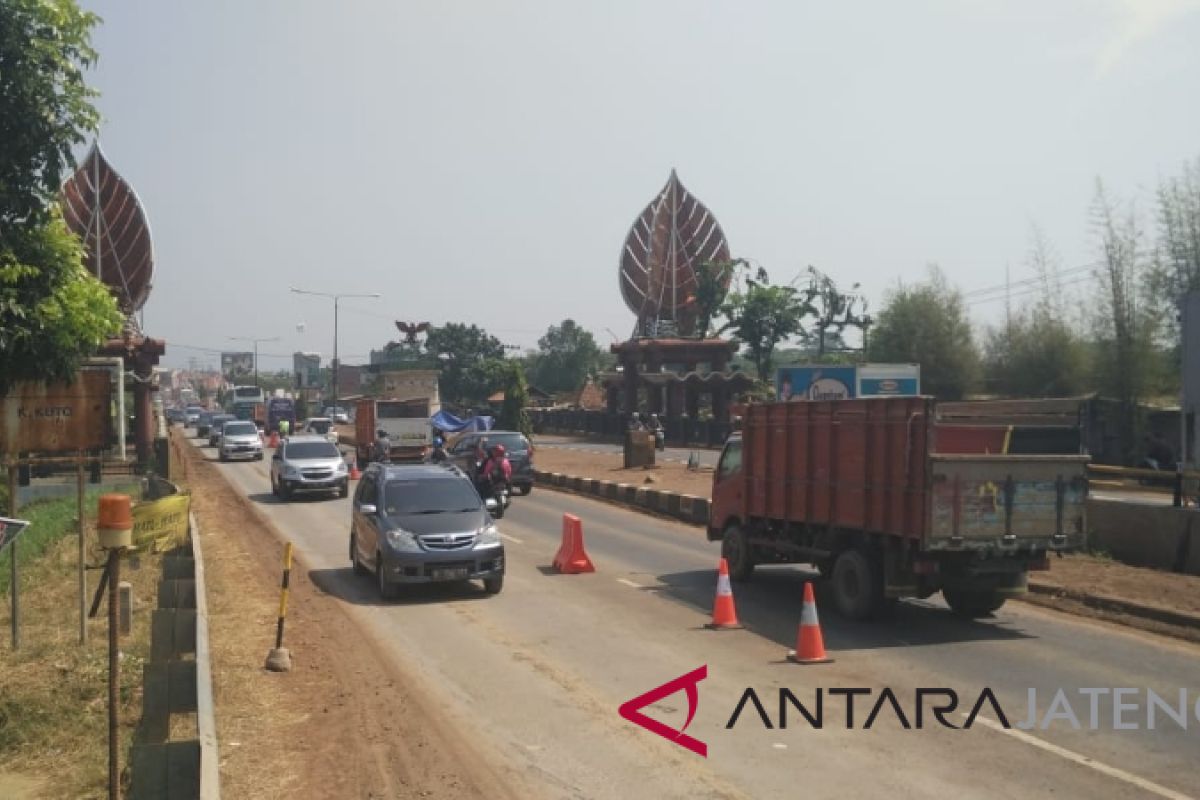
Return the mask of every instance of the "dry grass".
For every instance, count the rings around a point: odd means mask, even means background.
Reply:
[[[7,602],[0,611],[0,627],[5,633],[0,659],[3,691],[0,695],[0,771],[39,779],[38,797],[98,798],[107,796],[107,606],[102,603],[96,618],[87,620],[88,644],[80,646],[76,571],[77,540],[71,534],[50,543],[40,558],[22,559],[21,586],[22,649],[13,652],[7,634],[11,617]],[[149,653],[150,610],[156,605],[161,556],[144,554],[123,562],[121,580],[132,583],[135,607],[133,634],[121,639],[121,764],[128,764],[128,748],[141,715],[142,666]],[[104,555],[96,548],[94,527],[89,521],[87,564],[101,564]],[[99,579],[99,570],[87,570],[89,607]],[[94,502],[84,508],[94,512]]]

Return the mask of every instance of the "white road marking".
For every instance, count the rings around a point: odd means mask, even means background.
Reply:
[[[778,743],[773,743],[772,748],[779,750],[784,750],[788,748],[788,745],[785,743],[780,743],[776,742]]]
[[[974,721],[996,731],[1013,737],[1018,740],[1073,762],[1130,784],[1146,791],[1171,800],[1195,800],[1190,796],[1167,788],[1146,779],[1046,741],[1015,728],[1006,728],[998,722],[979,716]]]
[[[617,582],[632,588],[639,589],[644,588],[643,586],[635,582],[622,578],[617,578],[616,580]]]
[[[504,533],[500,533],[501,538],[505,539],[512,542],[516,544],[522,544],[523,540],[513,536]]]

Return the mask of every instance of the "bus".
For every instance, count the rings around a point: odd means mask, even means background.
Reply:
[[[255,420],[255,409],[266,404],[266,394],[260,386],[234,386],[231,395],[230,413],[234,414],[238,419],[247,420]]]

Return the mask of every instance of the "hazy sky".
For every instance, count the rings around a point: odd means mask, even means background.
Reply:
[[[140,192],[153,228],[158,274],[144,317],[148,332],[168,340],[169,364],[216,357],[187,347],[239,349],[227,336],[282,337],[262,352],[332,351],[332,302],[288,294],[289,284],[324,291],[381,292],[383,300],[343,302],[340,351],[349,364],[398,335],[390,320],[476,322],[512,345],[533,346],[546,327],[570,315],[604,343],[629,334],[634,320],[617,291],[617,258],[632,221],[675,169],[721,221],[735,255],[755,259],[784,281],[811,263],[844,282],[861,281],[875,307],[897,280],[919,280],[932,261],[967,291],[1024,279],[1031,222],[1041,225],[1069,270],[1095,258],[1087,214],[1096,176],[1149,212],[1155,183],[1200,153],[1200,0],[910,0],[906,2],[576,2],[316,0],[83,0],[105,19],[96,36],[105,153]],[[973,304],[977,320],[996,319],[1002,302]],[[263,368],[284,367],[287,357],[262,359]]]

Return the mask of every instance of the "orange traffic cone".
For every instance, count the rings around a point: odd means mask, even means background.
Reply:
[[[594,572],[595,568],[584,548],[582,524],[580,518],[574,515],[563,513],[562,542],[553,562],[553,566],[561,573],[570,574],[589,572]]]
[[[710,623],[706,623],[705,627],[715,630],[730,629],[741,629],[742,627],[738,621],[730,581],[727,562],[726,558],[722,557],[719,562],[717,586],[713,610],[713,618]]]
[[[356,454],[351,464],[349,479],[352,480],[361,480],[361,474],[357,462],[357,456]]]
[[[802,611],[798,634],[796,651],[789,651],[787,658],[794,663],[809,664],[832,663],[833,659],[826,655],[811,582],[805,582]]]

